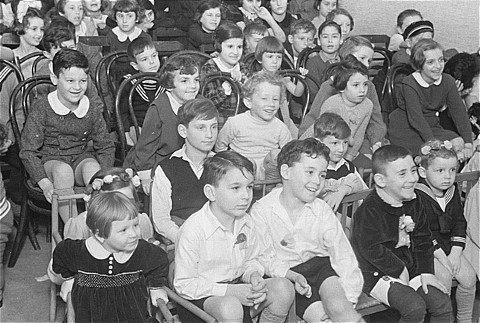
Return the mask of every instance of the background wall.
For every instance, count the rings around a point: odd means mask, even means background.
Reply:
[[[460,52],[474,52],[478,50],[480,46],[480,0],[427,0],[423,1],[383,0],[339,0],[340,6],[348,10],[354,18],[355,22],[353,34],[386,34],[391,35],[396,32],[396,19],[399,13],[404,10],[410,8],[418,10],[422,13],[424,19],[432,21],[435,28],[435,33],[434,38],[447,49],[450,48],[455,48]]]

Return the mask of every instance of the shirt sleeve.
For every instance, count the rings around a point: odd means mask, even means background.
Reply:
[[[177,239],[179,228],[171,218],[170,213],[172,209],[172,201],[171,197],[172,189],[171,183],[160,165],[156,169],[151,192],[152,196],[152,217],[155,228],[156,231],[173,242]]]
[[[368,125],[366,131],[366,137],[369,141],[371,146],[378,142],[380,142],[384,140],[387,130],[386,126],[383,120],[381,106],[379,102],[378,97],[374,84],[369,81],[368,86],[367,98],[371,100],[373,105],[372,113],[369,119]]]
[[[99,107],[98,108],[90,107],[96,110],[94,121],[92,137],[93,141],[93,147],[96,153],[97,157],[99,163],[102,168],[112,167],[114,163],[115,157],[115,149],[113,141],[108,134],[105,121]]]
[[[228,150],[229,146],[235,137],[235,135],[234,124],[232,120],[234,118],[229,118],[226,122],[222,129],[219,132],[215,146],[215,151],[218,152]]]
[[[77,273],[78,269],[77,261],[80,258],[76,254],[76,250],[78,249],[79,245],[84,243],[84,240],[73,240],[67,239],[60,242],[56,247],[53,253],[52,272],[58,275],[61,275],[63,279],[67,279],[73,276]]]
[[[168,257],[165,251],[158,246],[155,245],[142,240],[141,243],[147,246],[147,253],[145,259],[145,266],[143,270],[147,285],[150,288],[166,286],[168,285],[168,281],[169,265]]]
[[[446,104],[449,110],[456,127],[456,128],[463,139],[465,143],[472,143],[472,134],[471,127],[468,116],[466,107],[462,99],[459,94],[457,89],[454,83],[448,87],[446,100]]]

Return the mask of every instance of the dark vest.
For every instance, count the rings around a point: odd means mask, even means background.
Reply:
[[[189,163],[181,158],[177,157],[172,157],[162,160],[159,164],[162,168],[167,178],[170,180],[172,189],[171,197],[172,201],[172,209],[170,213],[171,216],[176,216],[185,220],[192,214],[201,209],[201,207],[208,201],[203,192],[203,182],[197,178]]]
[[[337,180],[347,176],[348,174],[356,172],[355,171],[355,167],[351,161],[346,160],[346,164],[343,164],[339,169],[335,171],[336,170],[327,169],[326,179],[335,179]]]

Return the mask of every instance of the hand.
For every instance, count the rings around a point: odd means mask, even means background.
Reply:
[[[461,80],[455,80],[455,82],[458,92],[461,93],[463,91],[464,87],[463,82],[462,84]]]
[[[432,274],[425,273],[427,274],[421,274],[421,276],[422,288],[425,294],[428,294],[428,287],[426,286],[430,285],[437,288],[446,294],[448,294],[447,288],[438,280],[439,279]]]
[[[254,304],[253,300],[249,298],[252,295],[251,290],[251,284],[228,284],[226,294],[234,296],[239,299],[243,306],[253,306]]]
[[[267,293],[266,283],[262,276],[261,277],[259,273],[256,273],[252,274],[251,279],[250,278],[252,288],[251,289],[252,293],[249,297],[249,299],[252,299],[254,303],[255,308],[256,307],[266,299]]]
[[[467,160],[471,158],[473,154],[473,144],[469,143],[465,143],[464,149],[462,149],[462,152],[464,155],[465,160]]]
[[[311,296],[312,290],[311,292],[311,287],[308,283],[306,279],[303,275],[299,274],[298,274],[295,279],[294,284],[295,282],[295,289],[300,295],[304,295],[309,298]]]
[[[236,70],[235,70],[231,72],[231,76],[235,82],[240,82],[242,79],[242,73],[240,71]]]
[[[328,192],[322,199],[331,207],[334,212],[336,212],[341,203],[343,199],[348,193],[349,190],[350,192],[350,188],[346,186],[340,186],[336,192]]]
[[[219,52],[215,51],[213,52],[209,55],[213,58],[217,58],[219,56]]]
[[[309,71],[308,70],[308,69],[302,67],[301,66],[298,70],[302,76],[303,76],[307,75]]]
[[[458,246],[453,246],[450,253],[447,258],[451,264],[451,269],[453,276],[455,276],[459,273],[461,265],[461,262],[462,248]]]
[[[263,6],[258,8],[254,6],[253,5],[253,9],[258,16],[260,18],[266,21],[273,19],[273,18],[269,11],[264,7]]]
[[[42,190],[44,195],[47,200],[47,201],[51,203],[52,199],[52,196],[54,191],[54,187],[52,182],[47,178],[42,178],[38,183],[38,184]]]
[[[144,193],[148,196],[150,195],[151,188],[151,184],[153,180],[150,178],[146,178],[148,179],[141,179],[142,188]]]
[[[3,155],[5,155],[9,148],[12,144],[12,141],[8,139],[7,139],[2,147],[0,147],[0,156]]]
[[[379,142],[375,143],[371,148],[373,154],[376,150],[382,146],[382,142]]]
[[[399,277],[399,278],[405,285],[409,285],[409,275],[408,271],[406,267],[405,266],[402,272]]]

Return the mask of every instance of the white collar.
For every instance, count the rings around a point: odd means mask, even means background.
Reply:
[[[118,26],[114,28],[113,27],[112,32],[115,34],[119,40],[119,41],[124,42],[128,39],[127,38],[131,41],[132,41],[139,37],[142,31],[143,30],[136,26],[135,26],[133,31],[131,33],[127,34],[125,34]]]
[[[401,207],[403,206],[403,202],[401,202],[397,201],[393,198],[381,188],[380,188],[376,186],[375,189],[377,193],[377,194],[381,199],[383,201],[387,204],[393,207]],[[412,199],[410,200],[414,200],[417,197],[415,193]]]
[[[230,73],[235,70],[240,71],[240,64],[238,63],[232,68],[228,67],[226,64],[221,61],[219,57],[215,58],[213,58],[213,60],[216,64],[219,69],[223,72]]]
[[[105,249],[103,245],[93,236],[86,239],[85,244],[88,251],[94,258],[101,260],[108,258],[112,254],[117,262],[122,264],[126,262],[130,259],[134,252],[126,253],[121,252],[119,253],[112,253]]]
[[[176,116],[178,113],[179,108],[183,105],[174,98],[170,91],[166,91],[166,94],[170,102],[171,107],[173,111],[175,114]]]
[[[58,94],[57,90],[56,90],[48,94],[48,101],[52,109],[56,114],[61,115],[67,115],[71,112],[75,114],[78,118],[82,118],[88,113],[89,107],[89,100],[84,94],[80,100],[78,108],[72,111],[63,104],[58,98]]]
[[[184,144],[181,149],[178,150],[172,153],[171,157],[170,155],[170,159],[173,157],[181,158],[182,159],[192,164],[192,163],[191,159],[187,156],[186,151],[186,145]],[[214,156],[215,154],[215,153],[211,151],[207,154],[206,158]]]
[[[206,216],[205,226],[204,226],[206,233],[207,238],[211,237],[215,232],[219,229],[225,232],[228,231],[220,222],[217,218],[212,211],[210,207],[210,200],[202,207],[202,210]],[[250,223],[247,220],[248,214],[246,213],[241,217],[236,217],[234,221],[234,230],[233,234],[236,235],[241,231],[244,226],[250,227]]]
[[[347,161],[343,158],[334,166],[330,166],[328,163],[327,170],[332,170],[337,171],[341,166],[346,165],[346,166],[350,171],[349,166],[350,166]]]
[[[414,78],[421,87],[427,88],[431,86],[432,84],[428,84],[422,77],[420,72],[417,71],[412,74]],[[440,76],[440,78],[436,80],[433,84],[438,86],[442,81],[443,76]]]
[[[86,36],[87,32],[87,27],[86,23],[82,20],[80,24],[75,28],[75,32],[77,40],[78,43],[78,37],[82,36]]]

